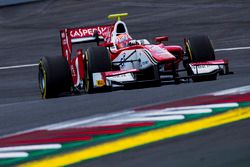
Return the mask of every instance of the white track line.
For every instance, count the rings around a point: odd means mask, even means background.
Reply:
[[[236,47],[234,48],[225,48],[219,49],[215,49],[215,52],[224,51],[228,51],[241,50],[245,50],[250,49],[250,47]]]
[[[0,70],[11,69],[23,68],[28,67],[38,66],[38,64],[28,64],[24,65],[18,65],[12,66],[0,67]]]
[[[215,104],[199,105],[192,106],[176,107],[168,108],[164,109],[165,113],[167,111],[171,111],[186,110],[199,109],[214,108],[226,108],[233,107],[237,107],[240,105],[237,103],[218,103],[220,104]]]
[[[157,116],[162,117],[162,116],[179,115],[183,115],[196,114],[200,114],[211,113],[212,111],[212,109],[208,109],[208,108],[206,109],[193,109],[187,110],[175,111],[171,111],[165,110],[165,112],[163,108],[163,110],[155,110],[148,112],[147,111],[134,114],[135,118],[137,116],[145,116],[143,117],[148,116],[146,117],[151,116]]]
[[[28,157],[28,153],[24,152],[13,152],[9,153],[0,153],[0,159],[7,158],[23,158]]]
[[[4,147],[0,148],[0,153],[5,152],[21,151],[26,151],[37,150],[52,149],[59,149],[63,146],[60,144],[42,144],[40,145],[30,145],[20,146],[16,146]]]
[[[161,121],[166,121],[177,120],[181,120],[185,119],[185,116],[183,115],[172,115],[170,116],[153,117],[130,117],[123,119],[125,118],[121,118],[109,120],[105,121],[104,123],[110,124],[111,123],[116,123],[120,124],[124,123],[139,122],[144,122]]]
[[[217,96],[230,95],[243,94],[250,93],[250,85],[246,86],[244,86],[242,87],[229,89],[215,92],[213,93],[208,94],[210,95]]]
[[[13,69],[21,68],[30,67],[38,66],[38,64],[27,64],[23,65],[18,65],[10,66],[0,67],[0,70]],[[245,50],[250,49],[250,47],[236,47],[234,48],[227,48],[215,49],[215,52],[226,51],[242,50]]]
[[[41,128],[41,129],[54,130],[62,129],[67,128],[71,128],[73,127],[86,125],[90,124],[94,122],[98,122],[104,120],[111,119],[118,117],[125,116],[129,115],[133,113],[133,111],[124,111],[126,112],[116,113],[112,113],[105,115],[98,116],[90,118],[86,118],[77,120],[72,120],[63,122],[50,125],[42,127]]]

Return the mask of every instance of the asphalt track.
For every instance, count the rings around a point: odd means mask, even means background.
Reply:
[[[213,41],[214,48],[250,47],[250,19],[249,15],[250,7],[250,2],[242,1],[190,1],[150,1],[108,1],[92,2],[86,1],[48,0],[46,1],[23,5],[0,8],[0,67],[16,65],[37,63],[40,57],[45,55],[54,56],[60,55],[59,34],[59,28],[110,23],[106,18],[109,13],[128,12],[129,16],[126,21],[130,34],[135,38],[143,38],[152,39],[156,36],[168,35],[170,44],[182,44],[183,37],[198,34],[208,34]],[[89,95],[70,96],[47,100],[41,100],[38,89],[37,80],[37,67],[0,70],[0,136],[49,124],[82,117],[121,110],[134,107],[176,100],[211,92],[250,84],[249,72],[250,50],[238,50],[234,51],[225,51],[217,52],[217,58],[228,58],[230,62],[230,68],[235,74],[226,76],[220,76],[218,80],[209,82],[180,84],[176,85],[170,82],[159,87],[128,90],[119,90],[108,93],[104,93]],[[164,166],[249,166],[250,162],[250,120],[245,120],[205,131],[179,137],[173,139],[152,144],[135,149],[104,157],[84,163],[84,166]]]

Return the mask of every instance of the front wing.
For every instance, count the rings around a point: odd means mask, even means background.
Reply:
[[[105,72],[100,72],[94,73],[92,74],[93,78],[93,84],[95,88],[106,86],[121,85],[125,85],[128,83],[139,83],[144,82],[155,81],[159,79],[157,75],[149,80],[146,80],[138,79],[137,74],[143,71],[143,70],[134,69],[130,69],[128,70],[111,71]],[[212,61],[189,63],[189,68],[192,72],[193,73],[188,76],[182,78],[191,78],[195,76],[203,76],[207,75],[207,76],[211,75],[224,74],[229,74],[228,61],[226,60],[214,60]],[[150,69],[157,73],[159,69],[153,68],[155,69]],[[174,76],[172,79],[176,79]],[[181,80],[181,77],[177,78]]]
[[[201,62],[189,63],[189,66],[194,76],[195,75],[207,75],[216,73],[225,74],[229,74],[229,72],[228,61],[226,60],[220,59],[222,60],[217,60]]]

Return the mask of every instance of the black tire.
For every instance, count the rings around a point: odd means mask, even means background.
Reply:
[[[87,49],[85,57],[85,77],[84,84],[85,92],[88,93],[92,93],[96,90],[93,85],[93,78],[92,74],[96,72],[100,72],[111,71],[111,65],[110,56],[107,49],[104,47],[96,46],[98,47],[91,47]],[[101,88],[98,88],[98,90],[107,90],[111,89],[106,86],[105,86]]]
[[[62,93],[70,91],[72,82],[70,69],[69,68],[67,61],[64,57],[60,56],[56,57],[44,57],[40,59],[39,66],[39,75],[38,73],[39,86],[41,94],[44,99],[56,97]]]
[[[187,68],[188,75],[193,75],[193,77],[192,78],[193,81],[196,82],[203,81],[216,80],[217,78],[217,73],[213,74],[203,75],[194,75],[192,71],[187,64],[189,63],[196,62],[201,62],[215,60],[215,55],[213,47],[211,42],[208,36],[202,35],[200,36],[196,36],[188,38],[185,43],[186,53],[187,59],[184,63],[186,64],[183,66]]]
[[[201,36],[196,36],[188,38],[185,44],[186,46],[186,52],[191,63],[192,62],[200,62],[212,60],[215,60],[215,56],[213,47],[209,38],[208,37],[208,36],[203,35]]]

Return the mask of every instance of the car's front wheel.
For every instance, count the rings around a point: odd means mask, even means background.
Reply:
[[[192,79],[194,82],[201,81],[216,80],[217,78],[217,73],[202,75],[193,75],[193,73],[189,66],[187,65],[188,63],[197,62],[201,62],[215,60],[215,55],[213,47],[211,42],[208,36],[202,35],[201,36],[197,36],[191,37],[186,39],[185,44],[187,60],[185,60],[185,63],[187,64],[183,65],[187,68],[188,74],[188,75],[192,75]]]

